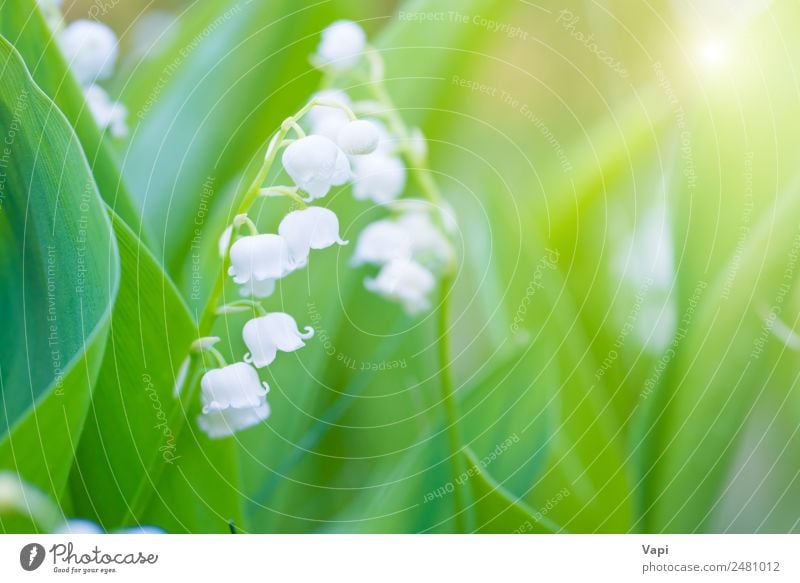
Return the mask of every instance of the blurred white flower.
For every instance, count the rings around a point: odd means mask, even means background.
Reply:
[[[203,376],[201,382],[203,413],[198,418],[198,424],[212,439],[227,436],[237,431],[245,429],[262,421],[268,417],[270,411],[266,399],[269,388],[267,384],[261,382],[255,369],[248,364],[240,362],[220,368],[208,370]]]
[[[302,210],[292,211],[284,217],[279,226],[278,232],[286,241],[293,261],[298,264],[305,264],[311,249],[324,249],[334,244],[345,245],[348,241],[343,241],[339,235],[339,222],[335,213],[326,208],[313,206]]]
[[[349,164],[345,156],[333,141],[321,135],[310,135],[292,142],[283,152],[282,161],[285,170],[299,188],[308,194],[311,199],[317,199],[325,196],[329,191],[332,185],[346,181],[350,174]]]
[[[118,42],[115,33],[107,26],[99,22],[88,20],[76,20],[64,28],[58,36],[58,41],[65,58],[80,84],[86,86],[100,80],[108,78],[112,74],[118,53]]]
[[[295,266],[291,259],[287,243],[281,236],[274,234],[263,234],[241,237],[231,246],[230,253],[231,265],[228,272],[236,284],[246,284],[252,280],[260,282],[282,278],[293,270]]]
[[[97,524],[89,520],[83,519],[71,519],[66,521],[54,529],[51,534],[68,534],[72,535],[85,534],[103,534],[104,532],[102,528]]]
[[[347,155],[363,155],[370,154],[375,151],[378,145],[380,138],[378,127],[369,120],[353,120],[341,128],[338,134],[338,145]]]
[[[360,233],[352,260],[353,265],[357,266],[366,263],[382,265],[394,259],[411,257],[412,242],[408,232],[394,220],[384,219],[368,224]]]
[[[85,89],[84,93],[87,104],[99,128],[104,131],[109,130],[112,136],[116,138],[121,138],[127,136],[128,130],[126,123],[127,110],[122,104],[111,100],[105,90],[96,84],[92,84]]]
[[[38,4],[49,27],[53,30],[57,30],[60,25],[63,18],[60,8],[63,0],[38,0]]]
[[[149,525],[142,525],[140,526],[128,527],[114,531],[115,534],[167,534],[163,529],[153,526]]]
[[[379,204],[386,203],[395,199],[401,194],[405,186],[406,178],[406,169],[401,160],[396,156],[388,155],[378,151],[368,155],[353,157],[354,181],[353,195],[356,199],[361,200],[369,199]]]
[[[312,337],[314,332],[313,328],[309,326],[305,327],[305,333],[300,332],[295,320],[288,313],[276,312],[249,320],[245,325],[243,331],[243,339],[250,352],[246,354],[244,358],[245,362],[251,362],[255,367],[260,368],[267,366],[275,360],[278,350],[285,352],[291,352],[297,350],[305,345],[304,341]]]
[[[322,32],[321,41],[317,49],[316,60],[318,65],[340,71],[355,67],[366,47],[366,35],[363,29],[353,21],[347,20],[340,20],[332,23]]]
[[[314,105],[306,115],[309,125],[310,133],[324,136],[336,142],[340,130],[350,121],[346,112],[342,108],[326,105]],[[342,104],[344,106],[350,106],[350,100],[346,93],[342,91],[334,89],[317,92],[314,97],[329,102],[334,102]]]
[[[426,159],[428,150],[427,147],[427,140],[422,132],[418,127],[414,127],[410,133],[408,146],[415,161],[422,161]]]
[[[230,244],[233,232],[233,225],[229,225],[223,232],[218,240],[218,253],[220,258],[225,258],[227,254]]]
[[[383,266],[376,278],[366,278],[365,283],[366,288],[388,299],[400,302],[408,314],[414,315],[429,308],[431,303],[428,297],[435,287],[435,279],[432,273],[420,264],[410,259],[399,258],[391,261]]]
[[[408,233],[411,243],[411,254],[416,261],[429,266],[437,266],[445,264],[452,259],[453,251],[449,241],[432,221],[428,212],[411,212],[403,215],[397,220],[398,225]]]

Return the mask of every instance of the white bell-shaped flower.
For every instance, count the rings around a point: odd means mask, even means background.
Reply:
[[[291,259],[287,243],[280,235],[272,234],[262,234],[242,237],[231,246],[230,253],[231,265],[228,271],[236,284],[245,284],[253,280],[260,282],[282,278],[293,270],[295,266]]]
[[[435,288],[435,279],[432,273],[415,261],[401,258],[393,260],[382,267],[377,277],[373,279],[369,278],[365,279],[365,287],[370,290],[388,299],[400,302],[408,314],[413,315],[430,308],[430,302],[428,296]]]
[[[367,38],[363,29],[353,21],[347,20],[339,20],[328,26],[322,33],[321,41],[317,49],[316,60],[318,65],[341,71],[351,68],[357,64],[366,47]]]
[[[211,438],[223,437],[256,424],[267,418],[270,411],[266,398],[269,388],[267,384],[260,381],[257,371],[248,364],[240,362],[221,368],[208,370],[202,377],[201,388],[203,408],[202,413],[198,418],[198,424]]]
[[[377,126],[370,121],[361,119],[352,121],[342,127],[338,134],[338,145],[347,155],[365,155],[374,152],[378,146],[380,135]]]
[[[286,215],[279,225],[278,232],[287,242],[292,259],[297,263],[305,263],[311,249],[324,249],[334,244],[346,245],[347,241],[342,240],[339,235],[339,222],[335,213],[326,208],[315,206],[301,210],[293,211]]]
[[[384,219],[368,224],[362,231],[358,239],[352,261],[353,265],[357,266],[367,263],[382,265],[394,259],[411,258],[412,242],[408,232],[394,220]]]
[[[292,142],[283,152],[282,161],[285,170],[300,189],[306,192],[313,199],[324,197],[329,191],[332,185],[345,174],[349,176],[350,170],[344,155],[335,143],[328,138],[318,135],[310,135]]]
[[[312,337],[314,332],[313,328],[309,326],[305,327],[305,333],[300,332],[294,319],[288,313],[276,312],[252,319],[245,324],[243,331],[243,339],[250,352],[244,356],[245,362],[251,362],[256,368],[261,368],[270,364],[276,359],[277,351],[290,352],[297,350],[305,345],[304,341]]]
[[[128,133],[126,121],[128,110],[119,102],[112,101],[104,89],[97,85],[93,84],[85,89],[84,94],[89,109],[99,128],[104,131],[109,130],[112,136],[116,138],[124,138]]]
[[[415,260],[425,265],[436,266],[447,263],[453,257],[453,252],[450,242],[433,222],[428,212],[411,212],[403,215],[397,220],[397,224],[408,234],[411,241],[411,253]]]
[[[336,142],[340,130],[350,122],[347,114],[344,109],[338,107],[327,105],[316,105],[309,110],[305,117],[308,121],[310,128],[310,133],[324,136]],[[315,98],[323,100],[330,103],[339,103],[349,108],[351,102],[347,94],[342,91],[334,89],[329,89],[316,93]]]
[[[353,193],[355,198],[359,200],[369,199],[379,204],[386,203],[395,199],[402,193],[406,180],[406,169],[402,162],[397,156],[388,155],[379,151],[365,156],[357,156],[353,158],[354,176],[354,184]]]
[[[270,414],[269,404],[264,398],[259,406],[255,407],[241,408],[211,409],[199,416],[197,421],[199,426],[210,438],[215,439],[226,437],[234,433],[256,425],[268,418]]]
[[[340,149],[337,155],[336,165],[331,181],[331,185],[338,186],[342,185],[352,180],[352,172],[350,163],[348,158]]]
[[[268,279],[260,280],[250,279],[247,283],[243,284],[239,288],[239,294],[243,297],[265,298],[270,296],[275,292],[276,282],[274,279]]]
[[[83,85],[89,85],[95,82],[109,77],[113,71],[118,53],[118,42],[115,33],[107,26],[99,22],[84,19],[74,21],[64,28],[58,36],[59,44],[66,60],[77,79]]]

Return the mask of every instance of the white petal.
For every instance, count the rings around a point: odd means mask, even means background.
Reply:
[[[300,189],[309,194],[312,199],[320,198],[326,195],[330,189],[334,176],[339,168],[338,161],[340,150],[332,140],[320,135],[310,135],[292,142],[283,152],[282,161],[285,170]]]
[[[450,243],[437,226],[433,224],[428,212],[414,212],[405,214],[398,219],[397,223],[408,233],[411,240],[412,254],[415,260],[423,264],[436,266],[447,263],[452,256],[453,252]]]
[[[303,340],[310,338],[314,329],[306,327],[306,334],[300,332],[294,319],[287,313],[277,312],[249,320],[245,325],[243,331],[243,339],[250,352],[245,358],[251,361],[258,369],[273,363],[278,350],[285,352],[292,352],[306,345]]]
[[[377,128],[371,121],[363,120],[355,120],[342,127],[338,135],[338,145],[346,154],[353,155],[364,155],[369,154],[375,151],[379,142],[380,136]]]
[[[335,70],[345,70],[351,68],[357,64],[366,46],[366,34],[358,24],[349,20],[339,20],[328,26],[322,33],[322,38],[317,50],[316,56],[320,64]]]
[[[98,126],[102,130],[110,130],[113,137],[118,138],[124,137],[127,133],[126,116],[127,118],[127,110],[122,104],[112,101],[104,90],[97,85],[93,84],[86,88],[84,92],[86,102],[93,117]]]
[[[218,253],[220,258],[225,258],[227,254],[231,239],[233,231],[233,225],[229,225],[223,232],[218,241]]]
[[[88,20],[76,20],[67,26],[58,36],[58,41],[65,58],[75,76],[82,85],[88,85],[98,80],[108,78],[112,73],[118,53],[118,43],[115,33],[107,26],[99,22]]]
[[[240,286],[239,290],[240,296],[245,297],[265,298],[271,296],[274,292],[276,285],[276,281],[273,279],[268,279],[260,280],[250,279],[250,281]]]
[[[263,234],[243,237],[237,240],[232,246],[230,252],[231,265],[229,273],[237,284],[243,284],[248,282],[252,279],[259,281],[282,278],[293,270],[295,266],[291,260],[287,243],[281,236],[274,234]]]
[[[245,408],[231,408],[207,411],[198,417],[198,426],[211,438],[222,438],[255,425],[268,418],[270,413],[270,407],[264,399],[258,406]]]
[[[354,170],[354,197],[359,200],[370,199],[377,203],[385,203],[393,200],[400,195],[405,185],[406,177],[406,169],[398,157],[384,154],[379,151],[365,156],[358,156],[353,158]]]
[[[411,257],[412,241],[407,231],[395,222],[387,218],[370,224],[360,233],[352,261],[355,266],[367,263],[382,265],[394,259]]]
[[[366,288],[379,294],[388,299],[399,301],[407,312],[412,315],[429,308],[430,302],[427,296],[435,288],[435,278],[427,269],[412,260],[404,259],[394,260],[382,267],[377,278],[364,280]]]
[[[306,209],[290,212],[281,222],[278,229],[279,234],[286,240],[293,258],[296,262],[301,262],[307,258],[310,249],[324,249],[336,243],[341,244],[347,244],[339,238],[339,222],[334,212],[322,207],[313,206]]]
[[[339,132],[349,121],[347,113],[342,109],[337,107],[322,105],[318,105],[311,108],[306,115],[310,127],[311,133],[325,136],[334,141],[336,141]],[[314,97],[329,102],[336,102],[349,107],[350,103],[349,97],[342,91],[334,89],[329,89],[317,93]]]
[[[345,154],[340,149],[337,156],[335,171],[331,179],[331,184],[337,186],[343,185],[352,179],[352,173],[349,160]]]
[[[258,406],[267,392],[261,383],[256,370],[248,364],[239,362],[219,369],[208,370],[203,376],[201,382],[202,399],[204,407],[203,412],[218,409],[252,407]]]

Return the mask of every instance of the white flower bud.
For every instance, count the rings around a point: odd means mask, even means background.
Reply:
[[[236,284],[245,284],[253,280],[261,282],[268,279],[274,280],[282,278],[293,270],[295,266],[291,259],[287,243],[281,236],[273,234],[262,234],[242,237],[233,244],[230,251],[231,265],[228,272]]]
[[[412,242],[408,232],[393,220],[385,219],[370,224],[364,228],[359,237],[352,260],[353,265],[357,266],[366,263],[382,265],[394,259],[411,257],[411,250]]]
[[[353,175],[348,157],[340,150],[337,155],[335,170],[330,182],[334,186],[340,186],[352,180]]]
[[[336,141],[339,131],[350,122],[347,114],[342,108],[325,105],[316,105],[309,110],[305,117],[308,121],[310,128],[310,133],[327,137],[332,140]],[[344,106],[350,106],[350,100],[346,93],[342,91],[334,89],[329,89],[317,93],[314,97],[329,102],[341,103]]]
[[[114,138],[120,138],[124,137],[128,134],[128,130],[126,122],[127,110],[121,103],[112,101],[109,97],[105,90],[98,86],[93,84],[85,89],[84,94],[89,109],[99,128],[104,131],[109,130]]]
[[[339,131],[338,138],[338,145],[346,154],[353,155],[362,155],[369,154],[375,151],[378,145],[380,137],[378,129],[372,122],[365,120],[354,120],[346,125]]]
[[[358,156],[353,158],[354,172],[354,184],[353,193],[355,198],[359,200],[369,199],[379,204],[386,203],[395,199],[401,194],[404,188],[406,179],[406,168],[398,157],[385,154],[379,151],[365,156]]]
[[[411,131],[409,138],[409,148],[415,161],[422,161],[426,159],[428,150],[427,147],[427,141],[423,133],[418,127],[414,127]]]
[[[212,438],[223,437],[256,424],[268,417],[270,409],[265,399],[269,389],[267,384],[261,382],[255,369],[248,364],[239,362],[222,368],[209,370],[202,376],[201,384],[203,414],[197,418],[199,426]]]
[[[287,242],[292,259],[297,263],[305,263],[311,249],[324,249],[334,244],[345,245],[348,241],[343,241],[339,235],[339,222],[335,213],[323,207],[313,206],[302,210],[293,211],[286,215],[279,225],[278,232]]]
[[[243,339],[250,352],[245,355],[244,360],[259,368],[269,365],[275,360],[278,350],[285,352],[291,352],[297,350],[305,345],[304,341],[312,337],[314,332],[313,327],[307,326],[304,333],[300,332],[294,319],[286,313],[276,312],[252,319],[245,324],[243,331]]]
[[[58,41],[65,58],[80,84],[87,85],[109,77],[112,73],[118,53],[118,41],[113,31],[106,25],[95,21],[85,20],[76,20],[70,24],[59,34]]]
[[[323,136],[311,135],[292,142],[285,150],[282,157],[282,161],[284,168],[300,189],[306,192],[313,199],[324,197],[329,191],[335,180],[340,180],[344,171],[349,176],[350,170],[346,158],[342,161],[343,153],[333,141]]]
[[[224,259],[226,257],[231,240],[233,232],[233,225],[228,225],[221,235],[218,241],[218,251],[219,257]]]
[[[369,278],[365,279],[365,287],[370,290],[388,299],[400,302],[408,314],[413,315],[430,308],[430,302],[427,296],[435,288],[435,279],[432,273],[411,259],[394,259],[382,267],[377,277],[373,279]]]
[[[347,20],[339,20],[328,26],[322,33],[321,41],[317,49],[316,58],[319,65],[340,71],[355,67],[366,47],[366,35],[363,29],[353,21]]]

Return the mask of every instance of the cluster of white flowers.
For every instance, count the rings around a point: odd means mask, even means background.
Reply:
[[[126,122],[127,110],[122,104],[111,99],[106,91],[97,83],[108,78],[112,75],[118,55],[118,41],[114,32],[105,24],[92,20],[80,19],[62,27],[62,21],[59,10],[60,0],[39,0],[40,6],[57,39],[62,52],[71,70],[83,89],[87,105],[99,128],[104,131],[108,130],[114,138],[126,137],[128,131]]]
[[[324,207],[307,205],[326,197],[333,187],[352,183],[354,197],[384,206],[393,216],[372,223],[360,234],[352,265],[372,264],[380,269],[376,276],[365,280],[366,288],[401,304],[412,315],[430,307],[430,295],[436,286],[436,271],[452,261],[452,249],[449,240],[431,217],[439,212],[435,206],[413,198],[396,201],[405,188],[407,171],[401,156],[403,146],[414,157],[424,156],[424,140],[418,131],[394,136],[377,116],[359,120],[352,111],[364,108],[339,89],[321,90],[297,116],[288,118],[268,147],[266,159],[270,163],[282,147],[281,166],[294,185],[259,188],[259,195],[289,197],[301,207],[282,218],[276,233],[260,233],[245,209],[222,234],[219,243],[220,256],[229,261],[228,273],[244,299],[222,307],[218,314],[253,308],[259,314],[244,325],[242,335],[248,351],[239,362],[229,365],[213,347],[216,338],[202,338],[196,346],[213,352],[220,365],[205,372],[201,381],[202,413],[197,423],[212,438],[224,437],[262,422],[271,414],[267,398],[269,386],[261,381],[257,370],[272,364],[278,353],[298,351],[313,334],[313,328],[307,326],[302,333],[293,317],[285,312],[267,312],[260,302],[274,292],[277,281],[308,265],[310,251],[348,243],[340,238],[337,214]],[[367,49],[365,32],[354,22],[338,21],[325,30],[313,61],[318,67],[341,74],[359,66]],[[296,138],[286,138],[294,130]]]

